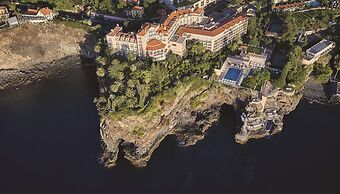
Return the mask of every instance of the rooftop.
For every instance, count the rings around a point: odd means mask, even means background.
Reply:
[[[111,30],[111,32],[106,36],[117,37],[120,41],[135,42],[136,42],[136,39],[134,34],[121,32],[122,28],[123,27],[117,26],[115,28]]]
[[[225,22],[220,25],[212,29],[199,28],[193,27],[180,27],[178,33],[180,36],[185,33],[189,33],[202,35],[209,36],[215,36],[230,28],[239,23],[245,20],[247,20],[247,17],[242,14],[240,14],[234,18],[226,20]]]
[[[149,29],[150,27],[154,27],[156,28],[159,26],[155,24],[145,23],[144,23],[137,33],[137,35],[144,36]]]
[[[335,43],[326,39],[323,39],[323,40],[313,46],[306,51],[309,52],[313,54],[316,54],[320,52],[329,46]]]
[[[52,14],[52,10],[48,8],[43,8],[38,11],[45,16]]]
[[[135,6],[130,9],[132,10],[139,11],[143,11],[144,9],[144,8],[139,6]]]
[[[194,10],[190,9],[176,10],[171,13],[165,20],[161,25],[159,29],[158,28],[158,32],[165,34],[167,33],[170,28],[171,30],[172,25],[182,16],[186,14],[202,14],[204,10],[202,8],[198,8]]]
[[[13,17],[12,17],[8,19],[8,23],[11,25],[19,23],[18,22],[17,17],[15,16]]]
[[[146,50],[152,50],[150,51],[155,50],[161,49],[165,47],[165,44],[160,41],[156,39],[153,39],[149,41],[147,45]]]
[[[29,9],[31,8],[27,9],[26,14],[31,15],[36,15],[38,12],[38,10],[34,9]]]
[[[175,35],[171,38],[170,42],[171,41],[179,43],[183,43],[185,40],[185,38],[181,36]]]
[[[296,7],[303,7],[305,5],[304,2],[296,2],[294,3],[290,3],[275,5],[272,6],[272,9],[280,9],[280,10]]]

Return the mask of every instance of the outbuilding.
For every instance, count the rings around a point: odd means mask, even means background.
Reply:
[[[11,17],[8,19],[8,23],[10,27],[13,27],[19,25],[19,24],[18,20],[16,16],[12,16],[14,17]]]

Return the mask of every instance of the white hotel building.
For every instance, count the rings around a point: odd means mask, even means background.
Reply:
[[[182,56],[186,50],[186,40],[196,40],[202,43],[209,50],[216,52],[231,42],[236,38],[241,36],[247,32],[248,18],[243,14],[239,14],[220,23],[202,24],[202,20],[206,21],[210,18],[204,16],[204,11],[201,7],[194,9],[186,9],[174,11],[160,24],[144,24],[137,33],[123,33],[122,28],[118,26],[113,29],[110,33],[106,35],[106,40],[109,48],[110,48],[115,52],[122,54],[134,53],[141,57],[151,57],[154,61],[164,60],[168,52],[170,51],[175,54]]]
[[[335,42],[325,39],[322,40],[310,48],[306,50],[305,55],[302,63],[307,65],[315,63],[319,58],[327,54],[334,48],[335,48]]]

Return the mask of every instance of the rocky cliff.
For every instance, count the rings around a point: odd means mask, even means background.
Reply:
[[[81,63],[81,57],[93,57],[94,53],[93,50],[96,40],[84,30],[65,26],[66,25],[49,22],[45,24],[27,24],[14,28],[5,30],[0,32],[0,89],[28,84],[35,81],[45,78],[60,76],[69,68],[75,67]]]
[[[226,103],[237,107],[251,94],[245,90],[239,90],[234,88],[221,86],[220,84],[216,83],[203,84],[198,87],[190,83],[182,86],[176,89],[176,94],[162,101],[155,111],[128,116],[113,119],[109,117],[105,117],[101,119],[101,134],[105,149],[103,160],[106,166],[114,166],[119,152],[124,151],[124,157],[129,160],[136,166],[145,166],[150,158],[153,152],[159,145],[164,138],[169,135],[176,135],[180,145],[185,146],[193,145],[199,140],[204,139],[205,131],[218,121],[221,106]]]
[[[257,95],[257,92],[253,92],[249,90],[234,88],[211,82],[210,84],[203,84],[199,87],[187,84],[176,90],[175,96],[161,102],[157,109],[152,112],[143,113],[115,118],[109,116],[101,118],[101,135],[105,150],[102,159],[106,166],[110,167],[114,166],[118,156],[119,151],[124,152],[123,156],[136,166],[141,167],[146,165],[152,154],[166,136],[171,135],[175,135],[179,141],[179,145],[184,146],[192,145],[203,138],[207,129],[216,124],[220,116],[220,109],[223,104],[233,105],[238,113],[242,110],[246,104],[247,100]],[[281,114],[285,115],[294,110],[302,95],[297,95],[292,97],[286,96],[282,96],[278,102],[273,102],[273,104],[278,105],[278,109]]]

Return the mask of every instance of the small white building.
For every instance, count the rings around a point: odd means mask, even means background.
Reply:
[[[47,8],[43,8],[38,11],[37,16],[44,17],[48,20],[53,20],[54,16],[53,11],[50,9],[46,7]]]
[[[19,25],[19,24],[18,20],[16,16],[12,17],[11,16],[8,20],[8,23],[10,27],[13,27]]]
[[[316,44],[310,48],[306,50],[305,55],[303,60],[303,64],[307,64],[306,65],[315,63],[320,57],[325,55],[331,51],[335,46],[335,43],[332,41],[325,39],[323,39],[323,40]]]
[[[26,22],[27,21],[33,23],[45,22],[51,20],[53,20],[54,16],[54,14],[52,10],[47,7],[38,10],[34,9],[28,9],[22,16]]]

